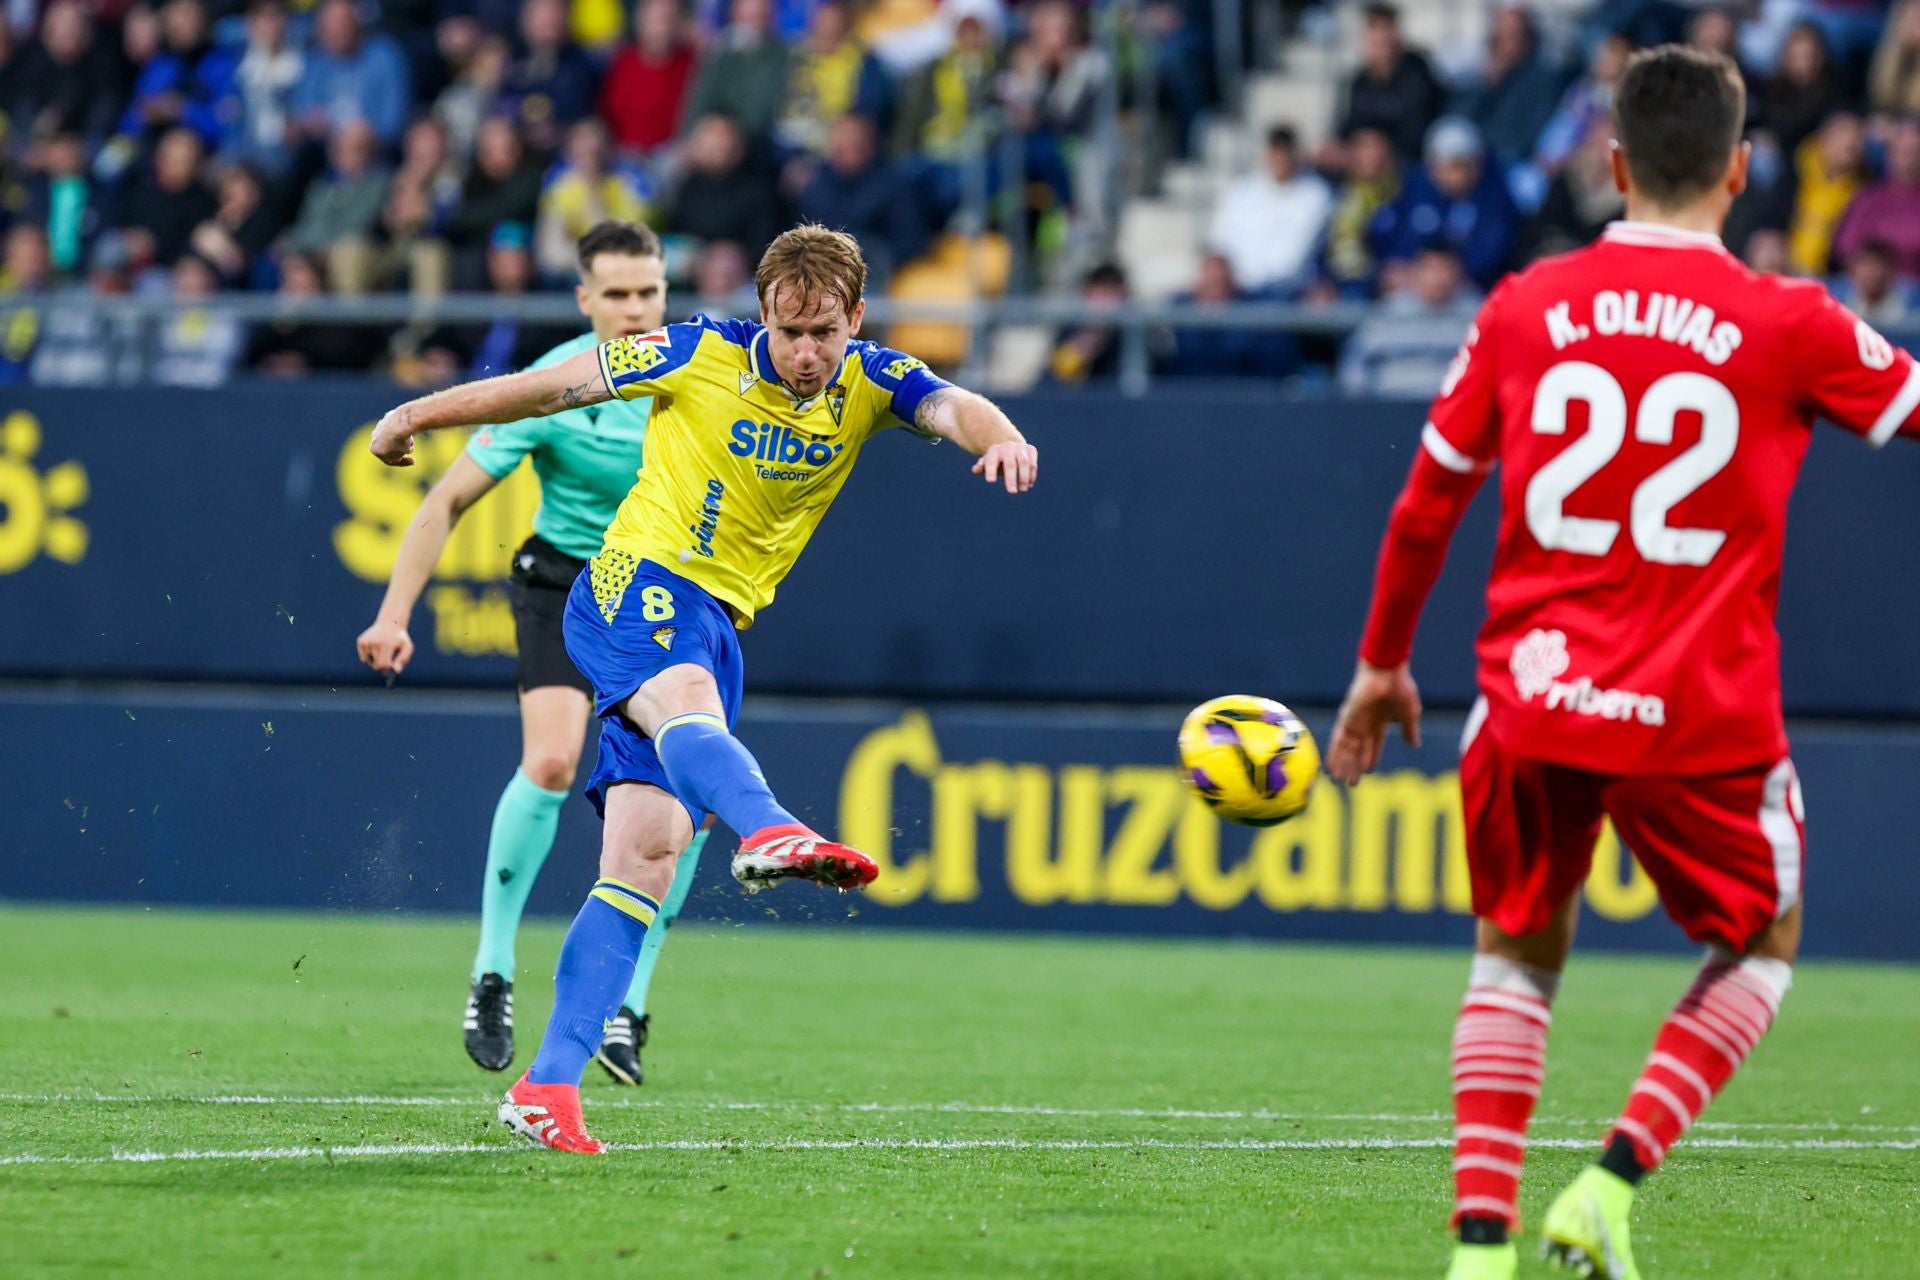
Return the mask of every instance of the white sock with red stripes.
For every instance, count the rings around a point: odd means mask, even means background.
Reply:
[[[1770,1026],[1791,983],[1791,965],[1786,961],[1760,957],[1736,958],[1726,952],[1714,952],[1658,1033],[1650,1056],[1611,1134],[1603,1165],[1633,1183],[1657,1166],[1733,1075]]]
[[[1528,1122],[1542,1087],[1551,1004],[1560,974],[1488,953],[1474,957],[1468,990],[1456,1024],[1452,1053],[1455,1112],[1455,1208],[1452,1225],[1470,1245],[1501,1243],[1518,1224],[1517,1198]]]

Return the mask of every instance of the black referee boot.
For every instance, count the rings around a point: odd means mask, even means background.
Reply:
[[[489,1071],[502,1071],[512,1062],[515,1052],[513,1032],[513,984],[498,973],[489,972],[473,983],[464,1016],[464,1040],[467,1053],[476,1064]]]
[[[608,1026],[595,1059],[614,1080],[627,1086],[639,1086],[644,1081],[639,1051],[647,1044],[650,1015],[638,1015],[630,1007],[622,1006]]]

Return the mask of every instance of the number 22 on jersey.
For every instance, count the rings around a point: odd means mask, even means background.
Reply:
[[[1652,445],[1672,444],[1677,416],[1685,411],[1701,415],[1701,439],[1645,479],[1632,494],[1628,521],[1634,546],[1643,559],[1655,564],[1701,566],[1710,562],[1727,539],[1721,530],[1673,527],[1667,522],[1672,509],[1722,471],[1734,455],[1739,435],[1739,408],[1724,383],[1700,373],[1678,372],[1662,377],[1647,388],[1632,416],[1635,440]],[[1531,429],[1546,436],[1566,434],[1570,405],[1577,401],[1588,405],[1587,432],[1542,467],[1526,486],[1525,513],[1528,529],[1544,549],[1601,557],[1611,550],[1622,528],[1618,520],[1570,515],[1563,509],[1569,496],[1614,460],[1625,441],[1630,409],[1619,381],[1605,369],[1588,362],[1570,361],[1553,366],[1537,385],[1531,415]]]

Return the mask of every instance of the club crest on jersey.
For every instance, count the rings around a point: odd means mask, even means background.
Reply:
[[[1515,644],[1508,666],[1521,701],[1528,704],[1544,697],[1544,708],[1586,717],[1617,721],[1633,721],[1655,727],[1666,724],[1663,698],[1622,689],[1599,689],[1589,676],[1570,681],[1561,680],[1572,664],[1564,632],[1534,628]]]
[[[657,628],[652,632],[651,639],[662,648],[670,651],[677,628],[670,626],[662,626]]]

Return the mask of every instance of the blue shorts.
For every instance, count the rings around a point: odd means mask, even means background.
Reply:
[[[644,782],[663,789],[683,803],[697,831],[707,815],[671,787],[652,741],[618,710],[641,685],[668,667],[689,663],[706,669],[716,681],[729,730],[736,722],[743,693],[744,669],[735,626],[727,609],[704,589],[650,561],[635,560],[617,551],[604,551],[575,580],[565,608],[564,632],[568,656],[592,685],[601,730],[597,761],[585,787],[585,795],[603,815],[607,787],[622,781]]]

